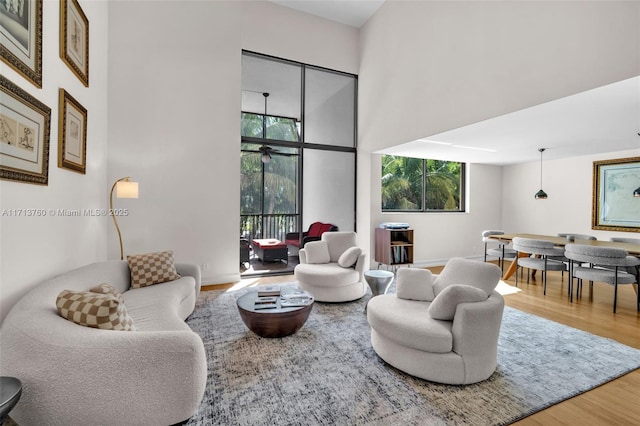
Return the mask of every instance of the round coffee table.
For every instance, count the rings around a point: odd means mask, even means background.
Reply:
[[[19,400],[22,392],[22,384],[18,378],[2,376],[0,379],[0,424],[4,423],[10,412],[12,410]]]
[[[385,294],[389,286],[392,282],[394,278],[394,273],[384,270],[379,270],[375,269],[364,272],[364,276],[372,291],[373,297],[381,294]]]
[[[251,291],[237,299],[237,304],[240,315],[246,326],[257,335],[267,338],[277,338],[291,335],[298,331],[305,323],[313,307],[313,302],[307,306],[285,307],[281,307],[280,298],[278,299],[276,308],[255,310],[255,301],[257,297],[257,291]],[[281,294],[293,293],[298,290],[288,287],[281,287]]]

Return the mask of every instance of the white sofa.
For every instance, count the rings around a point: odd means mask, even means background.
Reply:
[[[411,375],[435,382],[458,385],[478,382],[489,378],[496,369],[497,361],[497,346],[504,305],[504,298],[494,290],[500,279],[501,269],[493,264],[457,258],[448,261],[440,276],[433,276],[428,269],[402,268],[397,271],[397,293],[375,296],[368,303],[367,318],[371,328],[371,343],[377,354],[389,364]]]
[[[23,384],[22,398],[9,415],[21,426],[39,425],[168,425],[181,422],[191,417],[201,402],[206,384],[207,362],[202,340],[184,321],[193,311],[200,288],[200,270],[196,265],[176,264],[180,279],[143,288],[130,289],[130,273],[127,261],[109,261],[91,264],[47,280],[30,291],[16,303],[3,322],[1,330],[0,375],[17,377]],[[56,296],[64,289],[83,291],[106,281],[123,294],[125,305],[137,331],[113,331],[82,326],[61,317],[56,310]]]
[[[325,302],[341,302],[352,301],[363,297],[366,293],[367,285],[363,278],[366,256],[357,245],[357,233],[348,231],[323,232],[320,241],[307,242],[304,249],[300,249],[299,254],[300,263],[294,268],[294,275],[300,288],[311,293],[316,301]]]

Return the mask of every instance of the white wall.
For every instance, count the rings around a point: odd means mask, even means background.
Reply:
[[[51,108],[51,118],[48,187],[9,181],[0,181],[0,210],[23,209],[46,209],[47,217],[10,216],[3,214],[0,219],[0,322],[4,319],[10,308],[21,296],[42,280],[72,268],[103,259],[106,253],[105,235],[109,217],[57,217],[48,212],[52,209],[99,209],[107,207],[106,153],[107,127],[106,123],[108,94],[106,77],[107,55],[107,2],[80,1],[80,4],[90,23],[90,66],[89,70],[90,86],[86,88],[59,57],[59,2],[45,1],[43,5],[43,89],[37,88],[3,63],[0,65],[3,75]],[[58,88],[63,88],[88,110],[87,135],[87,166],[85,175],[58,168]]]
[[[300,12],[266,1],[243,1],[242,22],[242,45],[243,49],[353,74],[359,74],[359,31],[352,27]]]
[[[206,264],[208,268],[202,272],[205,283],[233,282],[239,279],[239,223],[241,72],[241,53],[243,49],[350,72],[357,72],[357,30],[266,2],[209,1],[205,2],[151,2],[120,1],[110,2],[109,61],[109,183],[123,176],[130,176],[140,184],[140,198],[136,200],[117,200],[118,206],[131,208],[131,215],[120,219],[126,254],[169,249],[174,250],[176,260]],[[119,248],[115,231],[109,234],[109,258],[119,258]]]
[[[500,115],[635,76],[640,75],[640,2],[624,2],[454,1],[386,1],[361,32],[360,102],[360,134],[362,145],[372,152]]]
[[[519,176],[503,175],[499,167],[472,165],[470,169],[469,214],[380,214],[380,158],[375,152],[382,149],[631,77],[640,74],[640,2],[490,2],[387,1],[360,31],[359,109],[359,206],[369,205],[371,229],[384,221],[408,222],[416,229],[414,258],[417,263],[431,263],[453,256],[471,256],[483,253],[480,230],[494,228],[516,229],[512,209],[502,208],[502,193],[508,203],[514,186],[518,186]],[[590,180],[579,183],[581,190],[590,192]],[[369,245],[372,254],[374,248],[372,238]]]
[[[547,200],[535,200],[534,195],[540,188],[540,166],[539,162],[504,167],[503,191],[504,197],[502,205],[503,229],[508,233],[520,232],[553,235],[560,233],[575,233],[593,235],[599,240],[608,240],[613,236],[633,238],[640,238],[640,233],[630,232],[614,232],[591,229],[593,162],[611,159],[635,157],[640,156],[640,148],[635,150],[549,161],[543,161],[543,188],[548,195]],[[640,200],[638,200],[638,215],[640,219]]]
[[[131,215],[120,219],[125,254],[173,250],[176,262],[190,262],[205,265],[203,275],[207,281],[228,282],[238,279],[239,252],[238,245],[239,202],[240,57],[239,6],[231,2],[150,2],[121,1],[109,3],[109,86],[111,93],[109,105],[109,183],[126,175],[139,182],[140,198],[135,200],[117,200],[118,206],[130,208]],[[116,233],[112,231],[109,235],[109,258],[119,258],[119,249]]]
[[[482,231],[488,229],[500,229],[502,222],[502,167],[470,164],[467,169],[467,189],[468,213],[381,213],[381,155],[373,155],[371,165],[372,186],[371,191],[371,260],[373,268],[378,266],[374,261],[374,228],[383,222],[407,222],[414,231],[414,263],[418,265],[440,265],[453,256],[472,257],[483,255],[484,247],[481,238]]]

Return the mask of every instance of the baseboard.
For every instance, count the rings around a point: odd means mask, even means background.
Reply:
[[[412,266],[419,267],[443,266],[444,266],[450,258],[443,258],[441,259],[431,259],[414,263]],[[475,260],[484,261],[484,255],[480,255],[478,256],[459,256],[466,259],[471,260]]]
[[[414,263],[409,266],[411,267],[424,268],[429,267],[440,266],[444,266],[450,258],[441,258],[439,259],[431,259],[419,261]],[[464,259],[484,261],[484,255],[478,255],[476,256],[465,256]],[[380,264],[380,269],[387,269],[391,270],[393,266]],[[378,265],[375,261],[372,265],[371,269],[377,269]]]
[[[201,279],[202,286],[209,286],[221,284],[235,283],[241,280],[240,274],[238,273],[236,274],[228,274],[213,276],[203,276]]]

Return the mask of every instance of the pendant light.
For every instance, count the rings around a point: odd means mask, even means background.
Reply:
[[[542,154],[545,150],[545,148],[539,148],[540,156],[540,189],[535,195],[535,199],[547,199],[547,194],[542,188]]]
[[[263,139],[266,139],[266,128],[267,106],[267,100],[270,94],[268,92],[264,92],[263,94],[264,98],[264,113],[263,118],[262,135]],[[269,151],[265,149],[262,153],[261,159],[262,163],[266,164],[270,162],[271,160],[271,156]]]

